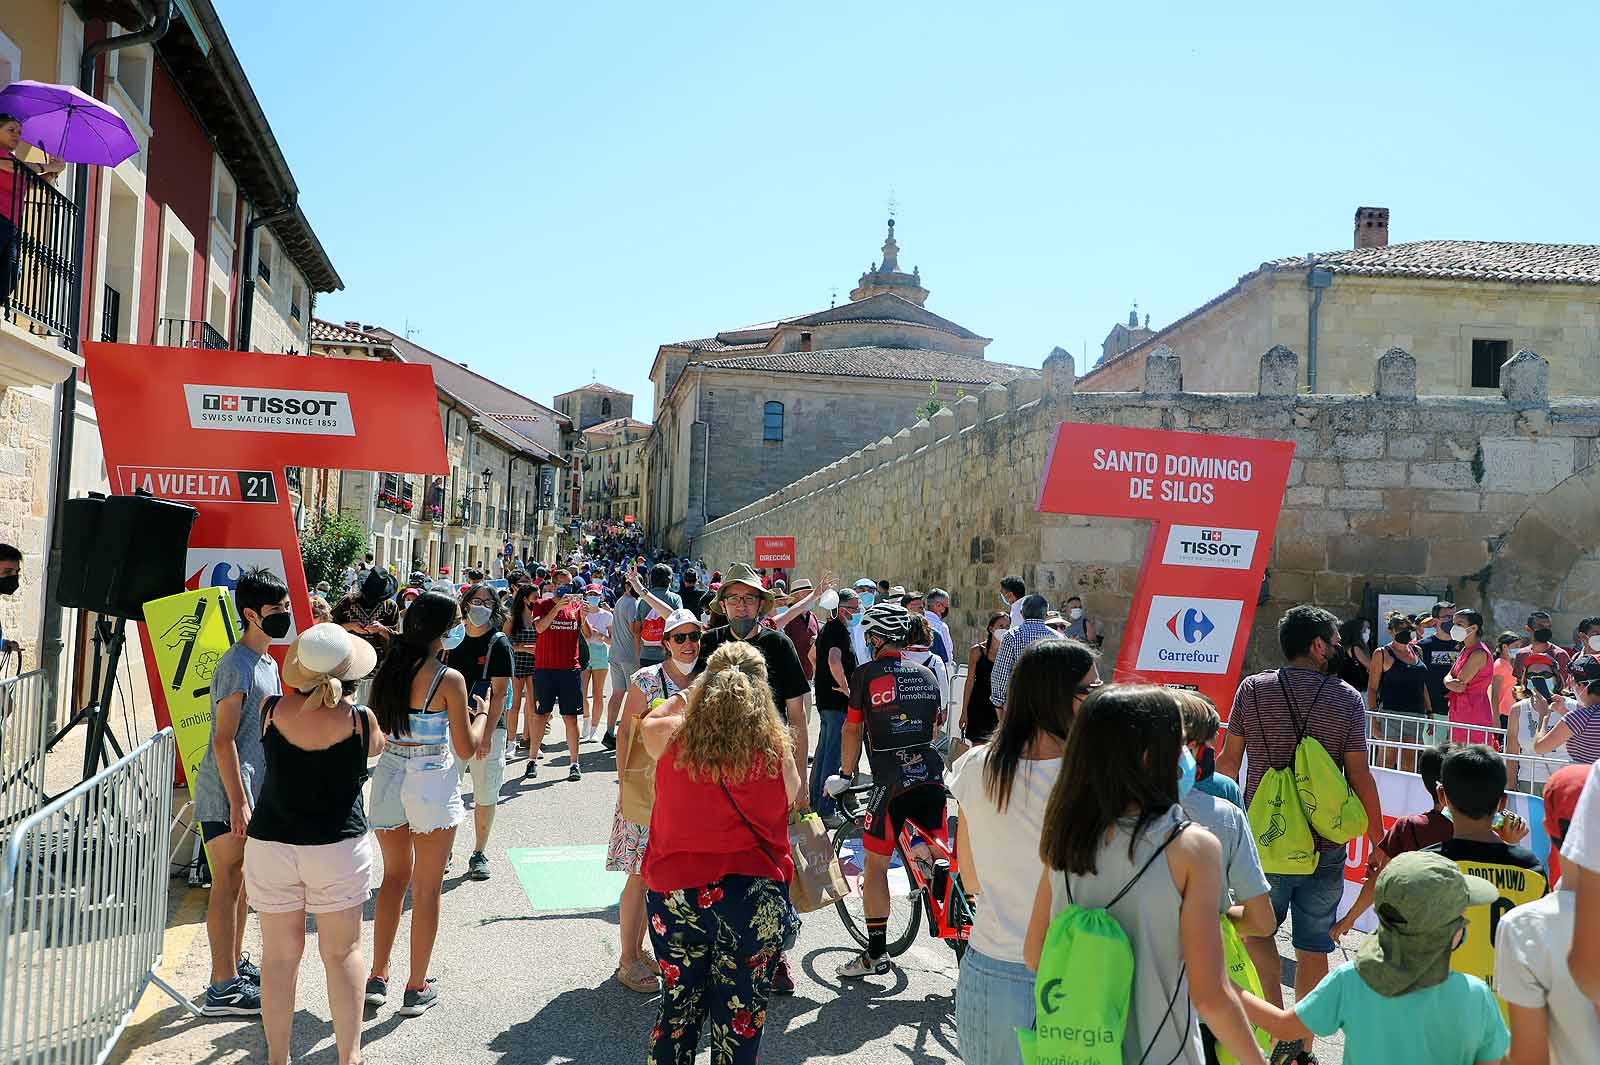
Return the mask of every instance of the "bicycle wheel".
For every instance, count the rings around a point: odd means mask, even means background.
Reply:
[[[857,944],[864,948],[868,945],[866,922],[861,887],[864,865],[859,823],[847,820],[834,834],[834,850],[851,891],[834,904],[843,924]],[[886,932],[887,953],[891,956],[898,956],[907,950],[915,938],[920,927],[923,892],[919,889],[906,890],[905,885],[908,875],[904,871],[890,869],[890,910]]]

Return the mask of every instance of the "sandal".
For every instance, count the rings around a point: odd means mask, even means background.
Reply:
[[[620,965],[613,977],[624,986],[633,991],[642,993],[653,994],[659,992],[660,988],[658,978],[641,962],[638,966],[625,971]]]
[[[653,973],[659,977],[662,968],[656,958],[649,954],[645,954],[641,956],[642,963]]]

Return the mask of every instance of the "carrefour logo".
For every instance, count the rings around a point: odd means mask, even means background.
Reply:
[[[1255,530],[1179,525],[1173,525],[1169,529],[1162,559],[1163,564],[1168,565],[1219,569],[1248,570],[1252,566],[1258,534]]]
[[[1215,625],[1206,614],[1196,608],[1189,608],[1174,613],[1168,620],[1167,629],[1186,643],[1193,644],[1202,641],[1214,631]]]
[[[1137,669],[1174,673],[1223,674],[1228,672],[1243,605],[1243,601],[1194,597],[1157,595],[1152,597],[1137,658]]]
[[[191,428],[347,436],[355,435],[350,399],[347,393],[294,389],[274,389],[185,383],[184,390]]]

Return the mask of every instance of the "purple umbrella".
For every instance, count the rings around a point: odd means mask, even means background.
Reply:
[[[13,82],[0,90],[0,113],[9,113],[24,122],[24,140],[67,162],[114,166],[138,152],[138,145],[121,116],[112,107],[74,87],[25,80]]]

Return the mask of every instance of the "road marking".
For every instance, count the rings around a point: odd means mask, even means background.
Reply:
[[[529,901],[531,911],[536,913],[560,911],[605,909],[616,905],[627,878],[625,873],[605,871],[606,844],[533,848],[508,848],[507,856]]]

